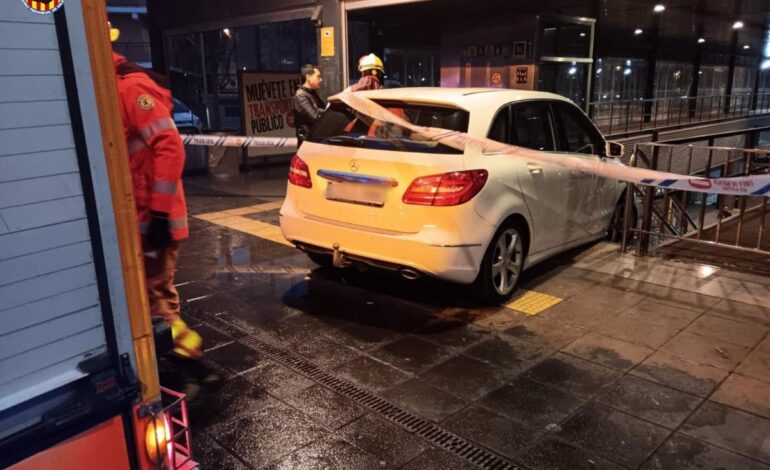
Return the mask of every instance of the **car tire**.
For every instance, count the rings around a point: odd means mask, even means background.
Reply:
[[[311,251],[307,251],[306,253],[310,260],[316,264],[320,266],[325,268],[329,268],[333,266],[333,259],[331,254],[320,253]]]
[[[490,304],[498,304],[508,301],[513,295],[516,290],[516,286],[522,273],[528,247],[527,232],[521,224],[513,220],[509,220],[501,225],[490,242],[481,264],[480,271],[474,284],[474,291],[482,302]],[[503,247],[508,247],[503,253]]]
[[[614,212],[607,230],[607,235],[606,239],[611,242],[617,243],[621,243],[623,235],[623,220],[626,205],[625,196],[622,196],[621,199],[616,206]],[[638,217],[636,206],[632,204],[630,214],[630,221],[629,228],[637,227]],[[626,236],[626,243],[629,244],[633,236],[633,232],[629,232]]]

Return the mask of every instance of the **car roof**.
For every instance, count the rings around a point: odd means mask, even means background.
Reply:
[[[566,98],[556,94],[546,92],[496,88],[459,88],[437,87],[411,87],[362,91],[356,92],[365,97],[376,100],[391,100],[446,105],[463,109],[470,112],[471,118],[468,131],[472,134],[485,134],[492,120],[500,107],[517,101],[536,100],[556,100],[572,103]]]

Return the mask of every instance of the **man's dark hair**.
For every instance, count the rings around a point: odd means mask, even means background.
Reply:
[[[306,64],[301,67],[301,75],[303,82],[306,81],[308,76],[313,75],[316,69],[320,70],[319,66],[312,64]]]

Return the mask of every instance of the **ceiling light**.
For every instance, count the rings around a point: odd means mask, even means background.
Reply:
[[[697,42],[700,44],[702,44],[706,42],[705,38],[699,38]]]
[[[230,32],[229,28],[226,28],[222,29],[223,34],[229,38],[231,37],[231,30]]]
[[[744,24],[742,21],[736,21],[733,25],[733,29],[738,29],[743,28]]]
[[[636,30],[635,28],[634,34],[637,35],[641,35],[643,32],[643,30],[639,28],[637,28]]]
[[[580,37],[585,37],[586,35],[586,33],[580,33]]]
[[[660,4],[656,4],[653,9],[654,12],[659,13],[665,11],[666,7],[664,5]]]
[[[748,45],[744,45],[743,48],[745,50],[750,49],[750,46]]]

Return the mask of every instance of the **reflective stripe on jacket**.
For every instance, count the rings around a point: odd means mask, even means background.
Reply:
[[[124,133],[127,143],[137,213],[140,230],[144,234],[149,224],[151,211],[161,212],[169,215],[169,225],[173,240],[180,240],[188,237],[187,212],[181,177],[184,166],[185,156],[184,146],[172,118],[173,105],[170,92],[156,83],[144,73],[139,72],[117,75],[117,81]],[[123,57],[113,52],[113,62],[116,67],[127,60]]]

